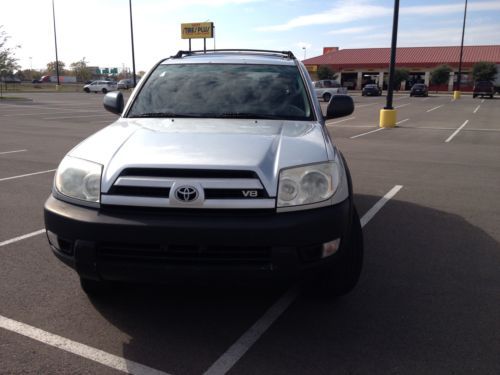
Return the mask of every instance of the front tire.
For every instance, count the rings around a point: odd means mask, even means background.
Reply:
[[[105,88],[103,88],[102,91],[103,94],[105,94],[109,91]]]
[[[329,102],[331,98],[331,94],[330,93],[326,93],[323,95],[323,99],[325,102]]]
[[[86,93],[90,93],[90,89],[88,88],[84,88],[84,90]]]
[[[337,297],[342,296],[348,293],[355,287],[359,280],[362,268],[363,258],[363,234],[359,215],[354,207],[354,213],[352,218],[351,231],[349,237],[345,239],[345,247],[340,249],[338,254],[338,258],[328,271],[321,275],[320,282],[320,289],[326,294],[330,296]]]

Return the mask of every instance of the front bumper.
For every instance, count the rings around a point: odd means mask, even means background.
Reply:
[[[100,280],[141,281],[157,281],[179,277],[210,276],[290,276],[329,266],[342,251],[342,240],[350,230],[351,214],[351,203],[348,199],[338,205],[308,210],[283,213],[265,212],[197,211],[151,211],[132,209],[115,210],[102,208],[98,210],[66,203],[49,196],[44,207],[45,224],[54,253],[61,260],[75,269],[83,277]],[[322,244],[341,237],[341,245],[337,253],[327,258],[321,258]]]

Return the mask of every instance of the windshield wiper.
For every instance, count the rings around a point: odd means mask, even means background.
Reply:
[[[131,116],[129,117],[136,118],[182,118],[197,117],[201,117],[200,115],[192,114],[182,114],[171,112],[152,112],[148,113],[143,113]]]
[[[240,112],[222,112],[224,113],[214,114],[213,113],[213,117],[218,118],[232,118],[253,119],[283,119],[283,116],[276,116],[278,115],[265,114],[248,113]]]

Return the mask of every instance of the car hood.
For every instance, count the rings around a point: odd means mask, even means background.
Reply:
[[[324,127],[316,122],[298,122],[292,121],[224,119],[129,119],[123,118],[84,141],[69,153],[72,156],[93,161],[103,165],[102,191],[106,193],[124,168],[165,168],[188,169],[233,170],[251,170],[256,172],[269,193],[274,195],[277,190],[277,176],[280,170],[287,167],[314,163],[328,160],[327,146]]]

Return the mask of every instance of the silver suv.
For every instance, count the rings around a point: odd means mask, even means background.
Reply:
[[[57,170],[51,195],[45,203],[45,222],[49,243],[55,255],[78,272],[83,289],[89,294],[107,291],[111,281],[159,281],[171,279],[203,277],[288,277],[310,273],[319,276],[318,285],[333,295],[343,295],[355,287],[361,271],[363,246],[361,226],[353,201],[352,184],[346,162],[331,140],[324,120],[352,114],[354,107],[352,98],[340,95],[332,97],[324,117],[306,68],[289,52],[250,50],[218,50],[207,52],[182,52],[161,61],[143,78],[125,106],[121,92],[108,93],[104,99],[104,108],[121,116],[117,121],[80,143],[65,156]]]

